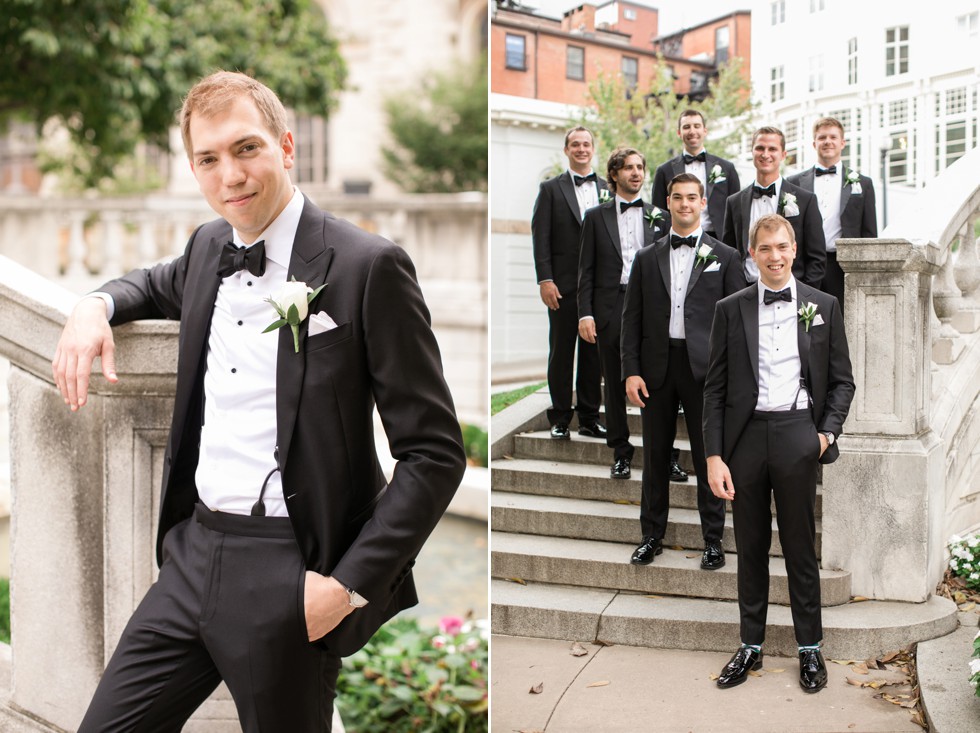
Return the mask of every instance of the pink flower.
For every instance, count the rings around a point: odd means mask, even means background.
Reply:
[[[475,670],[479,670],[480,666],[477,660],[474,659],[470,661],[470,663],[471,669]]]
[[[461,631],[464,621],[462,618],[455,616],[446,616],[441,619],[439,623],[439,629],[441,633],[453,636],[457,635]]]
[[[437,649],[443,648],[446,644],[446,638],[440,635],[438,635],[432,638],[432,646]]]

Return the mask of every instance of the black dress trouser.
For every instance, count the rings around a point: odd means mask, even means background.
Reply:
[[[341,659],[308,642],[304,607],[305,567],[288,518],[244,516],[210,511],[199,503],[194,516],[170,529],[164,541],[164,560],[159,576],[131,618],[99,684],[78,733],[176,733],[223,679],[232,694],[244,733],[329,733]]]
[[[625,289],[624,285],[619,291],[613,313],[608,323],[602,328],[597,330],[597,339],[604,383],[607,434],[606,439],[607,445],[614,451],[614,461],[623,458],[632,460],[635,448],[630,442],[630,433],[628,424],[625,389],[622,373],[621,346],[620,341]]]
[[[563,294],[558,310],[549,310],[549,354],[547,374],[552,405],[548,412],[549,424],[570,424],[574,411],[578,411],[579,425],[590,425],[598,421],[601,398],[601,372],[597,344],[591,344],[579,336],[576,292]],[[573,408],[572,399],[573,373],[576,393],[577,405]]]

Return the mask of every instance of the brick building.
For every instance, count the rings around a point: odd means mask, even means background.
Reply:
[[[742,58],[742,76],[749,82],[751,78],[751,13],[747,10],[738,10],[712,20],[653,39],[653,47],[663,53],[664,57],[679,58],[709,63],[716,66],[733,58]]]

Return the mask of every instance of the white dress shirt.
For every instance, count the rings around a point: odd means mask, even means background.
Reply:
[[[814,190],[823,222],[823,228],[827,252],[836,251],[836,241],[841,235],[840,207],[842,191],[842,182],[840,170],[835,173],[818,176],[814,175]],[[841,169],[839,161],[836,168]]]
[[[749,232],[754,223],[764,215],[777,213],[779,199],[781,192],[783,179],[781,175],[775,182],[775,193],[774,197],[763,196],[752,199],[749,224]],[[744,271],[747,281],[751,283],[759,280],[759,270],[754,260],[750,255],[745,258]],[[758,187],[758,183],[754,182],[752,187]]]
[[[626,200],[617,194],[614,204],[616,208],[623,266],[620,284],[625,286],[628,282],[629,276],[635,255],[642,248],[644,239],[643,227],[645,223],[643,216],[644,211],[642,206],[631,207],[623,213],[620,208],[620,202],[631,203],[639,198],[639,195],[630,200]]]
[[[695,252],[703,230],[699,228],[690,235],[695,237],[695,247],[682,246],[670,249],[669,257],[670,265],[670,294],[671,306],[669,322],[669,338],[685,339],[684,307],[687,289],[695,260]],[[673,237],[677,233],[671,228],[669,235]]]
[[[797,284],[795,278],[791,277],[788,286],[791,290],[792,302],[777,301],[769,305],[764,304],[765,287],[760,281],[758,289],[759,335],[759,393],[756,410],[763,411],[783,411],[792,409],[795,403],[797,409],[806,409],[808,405],[808,394],[800,388],[802,375],[798,344]]]
[[[697,160],[690,163],[685,163],[685,172],[697,176],[701,182],[706,198],[708,190],[706,162]],[[708,207],[706,206],[702,209],[701,216],[701,226],[703,230],[714,231],[708,211]],[[703,148],[692,155],[697,155],[707,151]]]
[[[598,179],[594,182],[586,182],[581,185],[574,185],[576,175],[582,177],[570,169],[567,169],[574,186],[579,208],[580,219],[584,219],[585,214],[587,210],[598,205]],[[586,175],[594,174],[594,170],[590,169]]]
[[[211,509],[247,515],[258,498],[263,481],[276,466],[276,379],[279,331],[263,332],[279,316],[265,298],[276,297],[285,282],[290,257],[304,203],[303,195],[295,188],[293,197],[282,212],[255,241],[265,241],[266,269],[263,277],[257,277],[244,270],[223,279],[215,301],[207,351],[207,366],[204,383],[205,405],[196,482],[201,501]],[[287,516],[280,475],[277,470],[270,478],[264,497],[267,516]],[[234,243],[242,245],[239,233],[234,231]]]

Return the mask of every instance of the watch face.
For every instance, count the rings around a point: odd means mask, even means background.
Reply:
[[[350,605],[359,608],[366,606],[368,602],[365,598],[355,591],[348,588],[349,600]]]

